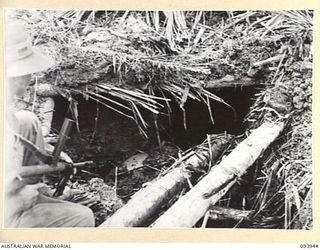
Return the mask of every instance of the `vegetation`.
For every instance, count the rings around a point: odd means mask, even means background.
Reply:
[[[245,194],[240,194],[244,203],[243,207],[255,211],[255,221],[249,226],[261,228],[312,229],[312,117],[312,73],[313,11],[235,11],[231,12],[197,11],[73,11],[15,10],[8,13],[11,18],[18,19],[26,25],[33,37],[33,43],[39,46],[57,60],[56,66],[41,78],[59,89],[61,93],[72,100],[72,94],[81,94],[135,121],[141,134],[146,137],[148,125],[140,110],[145,109],[153,113],[156,123],[158,115],[171,113],[170,103],[175,100],[183,111],[187,99],[194,99],[206,104],[211,115],[211,101],[218,101],[233,109],[230,105],[217,95],[205,88],[207,82],[219,79],[225,81],[240,81],[247,76],[266,87],[258,96],[246,120],[248,131],[258,127],[265,121],[286,120],[286,128],[280,139],[254,164],[255,177],[250,181],[252,185]],[[228,207],[236,195],[231,192],[219,204]],[[187,122],[184,115],[184,125],[187,129]],[[215,123],[215,117],[211,116],[211,122]],[[246,131],[241,139],[246,136]]]

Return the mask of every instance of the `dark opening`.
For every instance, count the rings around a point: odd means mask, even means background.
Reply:
[[[208,108],[206,104],[189,98],[185,105],[186,123],[187,129],[185,129],[184,124],[183,112],[175,101],[171,106],[172,109],[171,122],[170,126],[170,117],[160,116],[160,124],[166,128],[161,134],[163,139],[171,140],[183,149],[193,146],[202,142],[205,140],[207,134],[217,134],[226,132],[230,134],[237,135],[241,134],[245,129],[245,125],[243,121],[253,103],[255,94],[262,90],[258,87],[253,87],[236,88],[225,88],[212,92],[220,97],[233,107],[233,109],[222,103],[217,101],[211,101],[211,111],[214,124],[212,124]]]
[[[149,139],[144,138],[139,132],[137,125],[134,121],[118,113],[103,106],[92,100],[86,100],[81,96],[77,96],[79,116],[79,120],[80,134],[74,128],[66,149],[76,161],[93,160],[101,168],[98,172],[99,175],[104,176],[113,168],[132,155],[138,150],[144,151],[158,145],[155,128],[153,120],[153,115],[146,111],[141,111],[144,117],[150,126],[148,130]],[[184,107],[185,109],[187,130],[185,129],[184,124],[183,112],[177,103],[172,100],[171,105],[172,112],[170,116],[166,115],[159,115],[158,120],[158,124],[161,140],[171,142],[183,150],[203,142],[208,134],[217,134],[225,132],[236,135],[241,134],[245,128],[243,121],[244,117],[248,114],[250,107],[253,103],[255,94],[262,89],[250,86],[241,88],[224,88],[213,92],[234,108],[234,110],[222,103],[215,101],[211,101],[211,108],[214,124],[212,124],[208,108],[204,103],[193,100],[189,98]],[[55,110],[52,127],[57,133],[61,126],[65,117],[70,117],[70,112],[68,112],[69,103],[64,97],[56,97],[55,103]],[[167,113],[164,109],[163,113]]]

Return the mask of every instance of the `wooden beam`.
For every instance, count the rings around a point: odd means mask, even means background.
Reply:
[[[212,168],[209,174],[206,176],[185,195],[183,196],[159,218],[154,223],[151,227],[158,228],[169,228],[192,227],[203,217],[211,205],[214,205],[229,189],[247,170],[265,150],[278,136],[284,128],[284,123],[276,123],[266,122],[252,132],[252,134],[238,145],[235,149],[216,166]]]
[[[239,79],[237,79],[233,76],[229,75],[227,75],[221,79],[214,80],[208,81],[204,84],[204,88],[209,89],[215,89],[231,87],[233,88],[251,86],[257,85],[261,84],[257,81],[249,77],[243,77]]]

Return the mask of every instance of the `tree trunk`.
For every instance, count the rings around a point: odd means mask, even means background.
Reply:
[[[227,145],[229,145],[229,137],[224,137],[222,138],[214,138],[206,148],[204,146],[200,146],[193,152],[188,153],[184,158],[187,158],[182,160],[181,159],[172,166],[170,171],[162,177],[156,180],[143,189],[137,192],[129,202],[98,227],[131,227],[140,226],[158,213],[161,206],[181,192],[183,188],[187,186],[188,180],[195,174],[195,170],[197,171],[205,169],[208,165],[210,160],[213,164],[224,151]],[[192,169],[188,168],[189,165]]]
[[[272,142],[274,141],[283,129],[284,125],[283,123],[274,123],[266,122],[257,129],[247,138],[242,142],[226,157],[217,166],[213,167],[209,174],[203,178],[200,182],[185,195],[182,197],[160,217],[159,217],[151,227],[158,228],[191,227],[195,225],[199,220],[207,211],[210,206],[215,204],[228,190],[236,181],[238,177],[242,176],[246,171]]]

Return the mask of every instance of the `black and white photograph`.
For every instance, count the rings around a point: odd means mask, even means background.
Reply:
[[[4,11],[5,82],[4,185],[4,228],[130,228],[263,229],[314,230],[312,134],[312,112],[314,11],[310,10],[205,10],[145,11],[130,10],[8,9]]]

